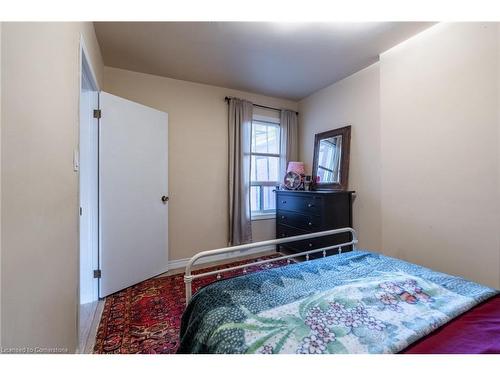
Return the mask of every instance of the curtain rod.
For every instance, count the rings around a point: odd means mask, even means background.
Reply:
[[[263,105],[257,104],[252,103],[253,105],[254,106],[271,110],[280,111],[281,111],[281,109],[267,106]],[[226,95],[225,100],[225,101],[229,103],[229,100],[233,97],[227,97]],[[299,115],[299,112],[295,111],[296,114]]]

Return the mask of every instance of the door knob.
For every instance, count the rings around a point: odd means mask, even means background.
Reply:
[[[166,204],[168,202],[169,198],[168,196],[162,196],[161,198],[162,202]]]

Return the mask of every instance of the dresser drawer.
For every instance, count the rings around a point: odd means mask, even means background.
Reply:
[[[277,209],[280,210],[296,211],[304,213],[319,214],[321,213],[322,205],[322,197],[312,196],[311,197],[299,195],[285,195],[283,194],[277,198]]]
[[[331,246],[338,244],[345,243],[350,241],[350,235],[343,233],[344,234],[339,234],[327,236],[317,237],[306,240],[295,241],[285,245],[292,249],[295,253],[311,250],[323,248]],[[338,254],[338,249],[334,248],[326,251],[326,255],[331,255]],[[323,256],[322,252],[318,252],[313,254],[310,254],[310,258],[317,258]],[[341,251],[344,252],[352,250],[352,246],[344,246]]]
[[[278,224],[276,228],[276,238],[280,239],[309,233],[300,229]],[[278,251],[283,250],[286,252],[298,252],[297,250],[300,246],[298,243],[303,241],[294,241],[296,242],[291,242],[280,245],[278,245]]]
[[[309,232],[297,228],[291,227],[284,225],[279,225],[278,223],[277,227],[276,234],[277,239],[300,235],[309,233]]]
[[[320,248],[332,246],[338,244],[345,243],[350,241],[350,235],[347,233],[341,233],[343,234],[338,234],[326,236],[316,237],[306,240],[298,241],[294,242],[295,246],[298,246],[297,250],[304,251]]]
[[[308,231],[316,231],[320,229],[322,225],[322,221],[321,217],[317,216],[301,214],[296,212],[280,210],[278,209],[276,219],[278,224],[288,225],[291,226]]]

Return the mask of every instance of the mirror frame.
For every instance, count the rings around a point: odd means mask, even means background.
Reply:
[[[313,190],[347,190],[348,184],[349,164],[350,152],[351,125],[335,129],[320,133],[315,134],[312,177],[313,185]],[[317,172],[319,151],[319,144],[322,139],[338,136],[342,135],[341,163],[340,168],[340,182],[336,183],[316,183]]]

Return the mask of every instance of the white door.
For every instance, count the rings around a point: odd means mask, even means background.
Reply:
[[[100,260],[101,277],[100,282],[100,298],[164,272],[168,269],[168,120],[168,114],[101,91],[99,100],[101,112],[99,127],[99,158]]]

